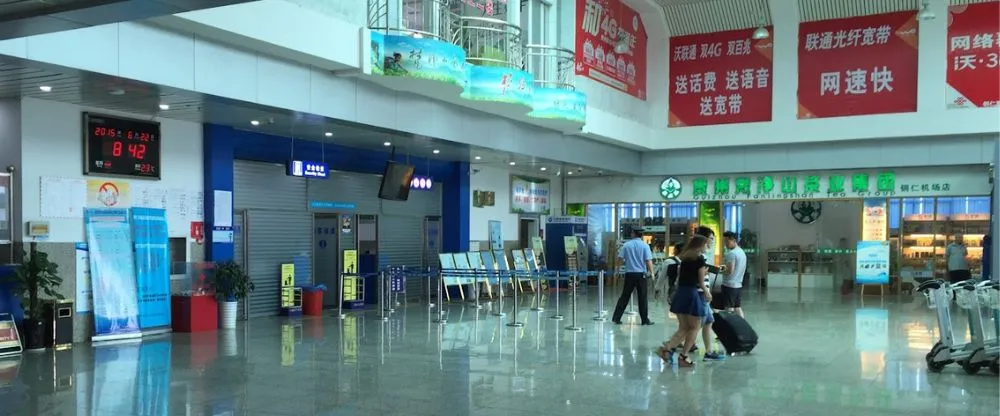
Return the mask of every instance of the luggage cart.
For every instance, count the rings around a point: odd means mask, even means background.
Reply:
[[[996,312],[1000,310],[1000,282],[988,280],[980,283],[977,287],[977,292],[981,305],[990,312],[990,317],[994,319],[993,325],[994,333],[994,342],[992,347],[987,348],[987,352],[992,358],[988,364],[990,371],[995,375],[1000,375],[1000,320],[995,320]]]
[[[996,337],[987,340],[987,333],[985,323],[990,319],[984,319],[983,315],[988,311],[992,313],[992,309],[985,308],[980,299],[980,285],[993,282],[980,282],[973,280],[966,280],[952,285],[955,297],[955,304],[967,311],[969,321],[971,338],[970,342],[966,344],[963,350],[968,352],[968,356],[954,359],[967,374],[975,374],[983,367],[989,365],[996,356],[998,350]]]
[[[917,291],[925,296],[928,302],[928,307],[936,311],[939,331],[941,339],[932,347],[931,351],[926,354],[925,359],[928,370],[932,372],[940,372],[947,365],[969,357],[970,353],[965,350],[966,344],[955,345],[950,309],[951,302],[954,297],[952,286],[945,281],[936,279],[927,281],[920,284]]]

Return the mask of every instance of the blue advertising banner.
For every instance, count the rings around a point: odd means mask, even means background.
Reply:
[[[461,98],[477,101],[485,101],[523,105],[529,107],[533,104],[534,78],[531,74],[520,70],[504,67],[494,67],[473,65],[470,70],[469,79]]]
[[[467,78],[466,63],[466,53],[462,48],[454,44],[434,39],[394,35],[384,35],[384,61],[383,68],[385,76],[396,76],[438,81],[464,87]]]
[[[91,284],[93,291],[93,307],[95,331],[94,341],[121,338],[137,337],[141,335],[138,320],[138,303],[131,231],[127,209],[86,209],[83,214],[89,251]]]
[[[856,283],[860,285],[875,284],[889,284],[890,249],[890,245],[889,241],[858,241],[856,255]]]
[[[371,73],[374,75],[384,75],[385,49],[385,36],[383,33],[376,31],[371,31],[370,47],[371,49],[370,55],[371,63]]]
[[[138,290],[139,327],[144,330],[169,327],[171,323],[170,298],[170,264],[168,224],[165,209],[149,208],[131,208],[132,227],[135,250],[135,271]]]
[[[542,119],[566,120],[581,123],[586,123],[586,112],[587,102],[586,95],[581,92],[573,90],[558,88],[535,88],[532,103],[532,110],[527,116]]]

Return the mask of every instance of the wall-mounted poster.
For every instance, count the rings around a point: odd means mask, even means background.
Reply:
[[[503,250],[503,243],[502,222],[493,220],[492,220],[487,223],[489,228],[488,233],[490,244],[490,250]]]
[[[550,181],[546,179],[542,179],[512,175],[511,178],[511,186],[510,209],[511,213],[524,214],[534,214],[549,215],[550,211],[549,201]]]
[[[861,239],[867,241],[882,241],[887,239],[888,225],[888,214],[887,199],[883,198],[868,198],[863,201],[862,235]]]
[[[643,23],[639,14],[622,0],[576,0],[576,73],[619,90],[642,100],[646,100],[647,37]]]

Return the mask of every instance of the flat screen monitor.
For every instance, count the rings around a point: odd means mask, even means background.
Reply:
[[[389,160],[386,164],[379,190],[379,199],[398,201],[406,201],[409,195],[411,182],[414,172],[414,167],[411,165],[398,164]]]

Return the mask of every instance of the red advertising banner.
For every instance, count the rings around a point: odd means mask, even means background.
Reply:
[[[772,39],[752,40],[754,29],[741,30],[674,37],[670,39],[670,84],[668,125],[674,127],[770,121],[772,117],[772,63],[773,43]]]
[[[642,100],[646,100],[646,69],[647,37],[642,21],[638,13],[619,0],[577,0],[576,9],[576,54],[575,71],[577,75],[582,75],[627,93]],[[623,38],[628,48],[622,52],[615,50]]]
[[[917,106],[918,54],[918,26],[914,10],[885,14],[800,23],[798,57],[798,118],[802,119],[891,113],[914,112]]]
[[[946,100],[949,108],[961,108],[994,107],[1000,105],[1000,0],[991,2],[953,6],[949,7],[947,48],[948,52]]]

